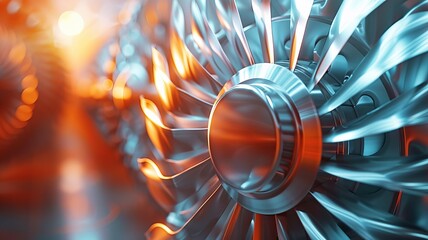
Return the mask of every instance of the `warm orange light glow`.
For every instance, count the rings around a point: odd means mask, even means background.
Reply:
[[[130,99],[132,95],[132,90],[125,86],[115,86],[112,92],[113,98],[121,100],[126,100]]]
[[[190,168],[178,174],[167,176],[163,174],[156,163],[152,160],[148,158],[141,158],[143,159],[138,159],[138,161],[140,165],[140,169],[144,174],[146,176],[150,178],[155,180],[159,179],[164,180],[169,180],[173,179],[186,172],[201,165],[206,163],[207,161],[211,161],[209,158],[204,160],[199,163],[196,164]]]
[[[107,91],[108,91],[112,90],[113,86],[113,81],[111,79],[105,78],[104,79],[104,80],[102,84],[103,85],[103,89]]]
[[[95,99],[100,99],[104,97],[105,97],[106,93],[106,92],[102,90],[99,86],[100,85],[93,85],[92,87],[91,85],[90,91],[90,95]]]
[[[169,105],[168,90],[168,80],[167,82],[168,77],[162,72],[158,71],[155,70],[154,76],[155,80],[155,86],[163,103],[168,107],[170,104]]]
[[[116,78],[116,80],[113,86],[112,95],[115,101],[113,102],[115,103],[117,107],[123,107],[125,103],[123,101],[127,100],[131,99],[132,95],[132,90],[128,87],[126,86],[128,78],[128,74],[122,73]]]
[[[154,78],[155,86],[164,105],[169,108],[171,105],[170,100],[172,96],[170,89],[172,83],[171,82],[169,77],[168,66],[167,62],[165,58],[157,49],[153,48],[152,47],[153,68],[154,74]]]
[[[166,233],[170,235],[174,235],[179,231],[174,231],[172,230],[164,224],[160,223],[156,223],[154,224],[149,228],[148,232],[152,232],[153,231],[157,228],[159,228],[166,232]]]
[[[167,141],[166,131],[170,129],[163,124],[159,110],[153,102],[142,97],[140,99],[140,105],[142,109],[144,116],[145,116],[147,133],[150,139],[156,148],[163,153],[171,151],[172,146]]]
[[[27,105],[20,105],[16,110],[15,117],[19,120],[23,122],[25,122],[31,119],[32,115],[33,115],[33,111],[31,107]]]
[[[58,25],[60,30],[64,35],[71,36],[76,36],[80,34],[83,30],[85,25],[84,22],[83,17],[82,19],[81,15],[76,12],[72,11],[67,11],[63,13],[62,13],[60,17],[59,16]]]
[[[114,61],[113,60],[109,60],[104,63],[103,68],[104,72],[108,74],[112,74],[116,68],[116,65]]]
[[[38,84],[38,80],[34,75],[30,74],[28,75],[22,79],[21,84],[21,85],[23,89],[30,88],[37,88]]]
[[[185,49],[184,50],[185,46],[184,45],[179,38],[179,37],[174,34],[173,33],[172,40],[171,49],[173,61],[174,61],[176,69],[180,76],[185,79],[187,76],[186,66],[188,66]]]
[[[202,36],[199,31],[195,25],[192,25],[191,29],[192,33],[193,40],[194,40],[196,44],[202,52],[203,52],[208,55],[210,55],[212,54],[210,49],[207,46]]]
[[[152,26],[156,26],[158,24],[159,20],[157,12],[153,11],[145,11],[146,19],[149,25]]]
[[[140,100],[140,105],[143,112],[148,119],[152,122],[158,126],[165,128],[164,124],[162,123],[159,111],[156,106],[152,101],[142,98]]]
[[[14,119],[12,119],[10,123],[12,124],[13,128],[15,128],[14,130],[18,131],[20,129],[24,128],[28,123],[28,121],[22,121],[16,118]]]
[[[24,103],[29,105],[33,104],[37,101],[38,97],[38,93],[37,89],[33,88],[28,88],[24,89],[21,95],[21,99]]]
[[[171,179],[171,177],[164,176],[161,172],[157,165],[151,160],[146,158],[144,158],[138,160],[141,167],[142,168],[140,168],[144,175],[150,178],[155,180],[160,179]]]
[[[10,50],[9,55],[9,60],[15,64],[19,64],[22,63],[26,55],[26,47],[24,43],[21,43],[16,45]]]
[[[84,170],[80,162],[73,159],[71,159],[64,162],[61,167],[61,173],[60,186],[61,190],[67,193],[74,193],[78,192],[82,189],[84,185],[83,178]]]

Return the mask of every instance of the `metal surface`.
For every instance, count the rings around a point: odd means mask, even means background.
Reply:
[[[151,41],[150,63],[147,85],[141,89],[140,107],[147,133],[139,132],[139,139],[146,141],[139,146],[145,150],[138,162],[150,193],[167,215],[164,221],[153,224],[146,233],[146,238],[159,239],[267,239],[428,238],[428,205],[427,185],[428,121],[426,108],[428,73],[426,68],[428,39],[426,35],[428,23],[427,1],[359,1],[215,0],[173,0],[170,15],[162,13],[161,19],[164,39],[145,31]],[[150,29],[149,25],[141,25],[141,29]],[[157,5],[151,1],[147,6]]]
[[[321,130],[315,107],[303,83],[289,70],[281,66],[268,64],[255,64],[240,71],[227,82],[222,90],[211,112],[208,131],[208,145],[210,156],[217,174],[230,196],[246,208],[254,212],[264,214],[271,214],[280,213],[290,209],[302,200],[311,188],[317,174],[321,152]]]

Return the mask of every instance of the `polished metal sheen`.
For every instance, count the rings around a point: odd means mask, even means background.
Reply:
[[[143,87],[136,91],[141,100],[131,104],[138,106],[145,128],[138,133],[140,155],[139,166],[150,194],[168,216],[164,221],[155,223],[147,230],[146,237],[152,239],[392,239],[416,238],[428,239],[428,110],[428,67],[428,22],[427,1],[376,1],[224,0],[173,0],[171,8],[163,12],[156,23],[142,20],[154,3],[149,1],[141,9],[139,21],[142,29],[157,29],[161,36],[143,31],[141,37],[151,49],[141,54],[148,77]]]

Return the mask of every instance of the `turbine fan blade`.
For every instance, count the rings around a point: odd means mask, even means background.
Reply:
[[[428,102],[428,82],[425,82],[413,89],[404,93],[395,99],[384,105],[351,122],[344,126],[333,128],[324,138],[324,142],[339,142],[351,140],[371,135],[388,132],[406,126],[422,124],[427,122],[428,118],[428,109],[425,104]]]
[[[271,13],[270,4],[270,0],[252,0],[252,6],[254,14],[256,26],[257,26],[260,41],[261,45],[261,49],[263,56],[264,62],[269,63],[274,63],[275,60],[274,55],[274,48],[272,30]]]
[[[411,58],[428,51],[428,33],[427,29],[428,21],[428,14],[425,12],[410,14],[397,22],[386,31],[380,39],[354,71],[352,75],[330,99],[319,108],[319,115],[322,115],[333,110],[345,102],[350,98],[367,87],[382,75],[386,71],[398,64]]]
[[[305,201],[298,205],[296,212],[305,229],[307,233],[311,239],[349,239],[349,238],[336,223],[336,221],[316,200],[312,197],[308,196]]]
[[[271,226],[275,226],[276,222],[275,221],[275,217],[270,215],[255,214],[254,219],[254,228],[253,239],[274,239],[278,236],[277,235],[276,229],[271,227]]]
[[[179,228],[174,230],[162,223],[156,223],[152,225],[146,233],[146,237],[149,239],[165,239],[178,238],[182,239],[186,238],[191,239],[205,239],[212,229],[217,223],[218,219],[223,215],[229,206],[231,201],[228,195],[222,187],[219,184],[216,189],[197,210],[194,215]]]
[[[200,1],[194,0],[192,3],[192,32],[193,38],[212,67],[221,80],[219,81],[222,83],[226,82],[232,75],[236,73],[236,69],[235,69],[225,53],[215,34],[212,30],[204,13],[206,9],[204,1]]]
[[[313,2],[313,0],[304,1],[296,0],[292,0],[291,3],[290,29],[291,35],[292,33],[291,40],[290,63],[290,70],[294,72],[297,62],[306,28],[307,21],[310,13]]]
[[[189,119],[197,117],[201,117],[206,118],[209,114],[212,107],[212,104],[194,96],[190,95],[186,92],[180,88],[179,88],[171,81],[169,72],[167,59],[157,49],[153,47],[152,49],[153,67],[153,71],[155,86],[158,92],[160,99],[167,110],[179,114],[186,114],[190,115]]]
[[[363,19],[381,4],[385,1],[383,0],[364,0],[360,1],[343,1],[332,23],[328,37],[324,45],[323,50],[316,68],[308,87],[310,92],[315,86],[319,82],[343,47],[359,24]]]
[[[281,240],[289,240],[308,239],[308,236],[295,210],[290,210],[286,212],[281,214],[275,215],[276,227],[276,228],[278,235],[278,239]]]
[[[234,208],[231,216],[227,222],[226,225],[226,229],[222,238],[223,239],[245,239],[250,228],[251,222],[253,218],[254,214],[251,212],[242,207],[240,204],[236,204]]]
[[[158,166],[161,161],[156,161],[158,164],[148,158],[139,159],[140,168],[141,172],[146,176],[148,189],[156,198],[161,206],[169,211],[179,208],[179,204],[184,202],[184,208],[188,208],[200,200],[201,196],[204,196],[212,191],[213,187],[215,187],[216,179],[212,180],[215,174],[215,173],[210,163],[210,159],[207,159],[189,168],[169,176],[165,176],[161,171]]]
[[[224,235],[225,232],[227,228],[228,227],[224,224],[232,217],[233,211],[233,210],[237,205],[237,203],[235,201],[231,200],[226,208],[223,212],[223,213],[218,219],[216,224],[212,229],[206,239],[220,239],[220,236]]]
[[[181,81],[183,89],[190,93],[188,95],[193,95],[209,103],[213,104],[219,91],[222,86],[199,62],[194,55],[186,45],[185,42],[185,30],[186,28],[183,10],[177,1],[174,1],[172,9],[174,18],[171,21],[172,26],[171,37],[171,53],[174,64],[178,74],[186,81]]]
[[[334,216],[351,228],[364,239],[389,239],[398,237],[403,238],[413,238],[428,239],[428,232],[425,231],[410,225],[408,223],[393,215],[370,207],[369,205],[358,199],[358,197],[350,192],[338,187],[320,187],[315,189],[312,193],[316,200]]]
[[[165,126],[161,118],[159,111],[154,103],[149,100],[143,99],[141,101],[141,107],[145,116],[147,133],[153,144],[159,153],[166,159],[181,159],[199,155],[208,151],[207,144],[205,140],[207,137],[207,128],[183,128],[173,129]]]
[[[420,155],[422,156],[402,157],[347,157],[344,159],[324,161],[321,166],[321,169],[326,172],[335,176],[355,181],[378,186],[397,191],[402,191],[413,194],[424,195],[428,194],[428,156]]]
[[[234,0],[216,0],[215,3],[217,16],[219,21],[226,33],[226,36],[231,44],[232,44],[240,60],[242,66],[244,67],[255,63],[249,46],[246,37],[244,33],[242,24],[240,16]]]

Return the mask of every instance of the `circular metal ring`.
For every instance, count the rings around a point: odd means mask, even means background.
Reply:
[[[208,133],[209,152],[215,169],[225,188],[232,197],[249,210],[263,214],[274,214],[283,212],[295,206],[305,196],[312,186],[317,174],[321,156],[322,137],[320,125],[315,106],[305,86],[298,77],[286,68],[278,65],[262,63],[250,66],[241,70],[229,80],[221,91],[210,115]]]

